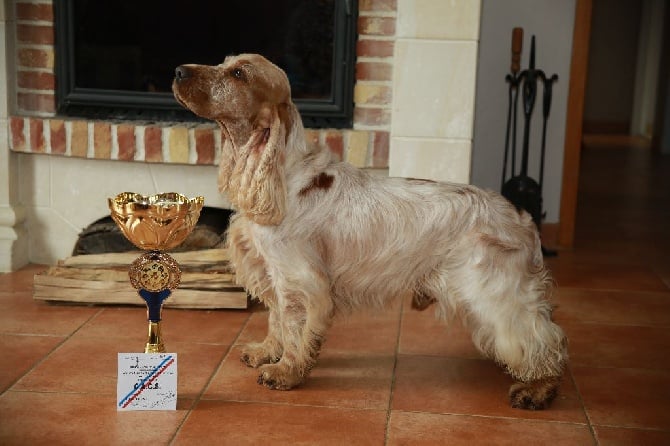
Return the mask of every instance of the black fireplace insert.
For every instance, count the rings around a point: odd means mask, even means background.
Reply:
[[[291,83],[293,99],[300,111],[306,126],[344,128],[352,126],[356,28],[358,0],[253,0],[235,1],[193,0],[188,2],[172,0],[54,0],[56,43],[57,103],[59,114],[98,119],[197,120],[196,116],[184,109],[174,100],[170,88],[175,67],[186,62],[213,65],[221,63],[226,55],[251,52],[262,54],[285,70]]]

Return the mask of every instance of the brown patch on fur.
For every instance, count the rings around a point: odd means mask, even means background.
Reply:
[[[431,296],[428,296],[422,293],[415,293],[412,299],[411,308],[415,310],[422,311],[429,307],[429,306],[434,303],[438,301]]]
[[[313,191],[318,189],[327,190],[331,187],[334,181],[334,177],[323,172],[318,175],[319,176],[314,177],[311,183],[306,187],[302,189],[299,193],[300,196],[304,196]]]
[[[270,137],[270,128],[264,128],[263,130],[262,139],[262,141],[261,139],[263,145],[266,145]]]
[[[413,178],[409,177],[404,179],[406,180],[413,183],[437,183],[436,181],[427,179]]]
[[[514,384],[510,387],[509,394],[511,407],[516,408],[530,410],[542,410],[548,407],[557,395],[560,382],[560,377],[550,377],[524,383],[520,382]]]

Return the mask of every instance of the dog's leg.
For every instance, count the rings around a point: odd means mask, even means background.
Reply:
[[[247,366],[256,368],[262,365],[278,361],[282,354],[281,331],[278,312],[277,299],[267,272],[266,263],[254,246],[249,233],[245,217],[236,214],[231,221],[227,236],[228,250],[232,261],[236,268],[236,274],[238,282],[255,298],[264,303],[269,310],[269,322],[268,333],[264,341],[259,343],[250,343],[244,347],[240,358]]]
[[[557,394],[565,362],[567,358],[565,337],[561,329],[551,321],[551,311],[547,302],[537,302],[530,306],[519,306],[518,312],[508,313],[504,320],[493,315],[497,312],[502,315],[510,307],[493,309],[473,324],[478,327],[473,334],[473,339],[483,352],[487,353],[506,369],[518,382],[511,386],[509,393],[511,407],[538,411],[548,407]],[[486,316],[492,316],[491,320],[486,321]]]
[[[524,243],[506,245],[494,236],[483,236],[472,245],[470,261],[462,264],[451,271],[451,286],[458,297],[458,305],[464,307],[475,345],[485,354],[504,367],[518,382],[509,389],[511,407],[534,410],[546,408],[556,396],[567,357],[567,343],[563,330],[551,320],[552,307],[545,295],[550,292],[551,281],[542,263],[539,241],[536,237]]]
[[[256,368],[262,365],[278,362],[281,358],[283,352],[283,348],[281,340],[281,328],[277,306],[276,298],[270,299],[266,298],[264,301],[269,309],[268,322],[268,333],[265,339],[259,343],[251,343],[246,345],[243,350],[240,358],[247,366]]]
[[[551,320],[551,310],[544,301],[535,315],[531,312],[519,315],[515,323],[519,326],[515,330],[515,334],[510,340],[518,342],[523,356],[519,359],[516,353],[506,357],[504,349],[498,348],[499,354],[497,359],[506,366],[510,374],[520,381],[510,387],[509,394],[511,406],[515,408],[534,410],[539,410],[547,408],[557,395],[567,355],[566,348],[567,341],[560,327]],[[507,344],[509,339],[502,343]]]
[[[278,301],[283,349],[283,353],[279,362],[261,366],[258,383],[272,389],[283,390],[288,390],[302,383],[306,378],[316,362],[322,344],[325,338],[325,334],[331,323],[333,312],[333,305],[325,280],[319,280],[316,275],[310,276],[310,283],[297,283],[293,286],[282,285],[277,287],[283,291],[278,294]]]

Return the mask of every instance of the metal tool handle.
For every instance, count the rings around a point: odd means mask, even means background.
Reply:
[[[517,27],[513,29],[512,36],[512,44],[511,49],[512,53],[511,64],[511,72],[516,75],[520,70],[520,62],[522,49],[523,39],[523,28]]]

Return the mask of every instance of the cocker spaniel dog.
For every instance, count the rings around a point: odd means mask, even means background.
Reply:
[[[528,213],[519,211],[499,194],[466,185],[411,179],[374,177],[346,163],[332,161],[329,149],[306,141],[301,116],[292,101],[288,78],[281,69],[257,54],[230,56],[218,66],[183,65],[176,68],[172,91],[179,102],[199,116],[218,122],[224,136],[218,184],[235,209],[226,238],[238,282],[269,308],[269,331],[264,341],[246,346],[240,359],[250,367],[260,368],[259,383],[273,389],[286,390],[303,383],[315,364],[335,312],[351,312],[364,305],[383,306],[391,299],[412,292],[414,309],[423,309],[434,303],[444,320],[459,314],[472,330],[472,339],[480,351],[500,364],[517,380],[508,391],[512,407],[542,410],[555,397],[567,357],[565,334],[551,319],[552,307],[547,298],[552,282],[543,264],[539,235]]]

